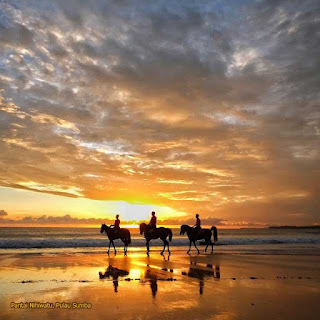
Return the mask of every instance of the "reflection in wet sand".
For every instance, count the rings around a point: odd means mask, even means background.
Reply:
[[[108,259],[109,265],[104,272],[99,272],[99,278],[100,280],[112,278],[115,292],[118,292],[119,281],[122,276],[127,281],[137,281],[141,284],[149,283],[151,288],[152,298],[156,298],[159,281],[180,281],[183,279],[176,279],[173,275],[181,277],[182,276],[186,276],[200,280],[199,281],[199,291],[201,296],[204,291],[204,287],[205,279],[211,278],[220,279],[220,266],[218,262],[215,265],[211,264],[204,264],[200,261],[198,259],[190,258],[189,263],[189,268],[187,272],[183,270],[182,266],[175,263],[171,262],[169,258],[159,259],[141,257],[140,261],[135,261],[127,257],[120,259],[110,257]]]
[[[263,256],[219,255],[207,255],[187,256],[183,254],[171,255],[170,260],[159,255],[132,254],[128,257],[99,255],[60,255],[20,255],[0,257],[1,266],[0,283],[0,319],[22,319],[30,320],[57,319],[66,320],[71,318],[92,319],[105,319],[108,310],[107,318],[120,320],[137,319],[156,320],[169,319],[183,319],[187,320],[202,319],[275,319],[281,314],[281,319],[316,319],[319,296],[319,257],[315,256],[310,257],[278,256],[273,259]],[[48,310],[15,310],[10,308],[11,301],[24,302],[29,301],[52,302],[59,301],[74,302],[90,302],[93,306],[91,310],[51,310],[49,315]],[[223,277],[220,269],[223,268]]]
[[[152,293],[152,297],[155,298],[158,290],[158,283],[157,285],[158,278],[157,274],[152,272],[149,268],[145,271],[145,279],[149,279],[151,291]]]
[[[194,262],[190,261],[190,267],[188,272],[182,272],[182,275],[185,275],[192,278],[196,278],[199,279],[199,292],[201,296],[203,294],[204,286],[204,282],[205,278],[214,277],[212,278],[220,279],[220,267],[217,263],[217,265],[208,264],[206,265],[206,269],[204,269],[200,266],[197,265],[197,262]]]
[[[102,279],[108,278],[112,277],[113,281],[114,289],[115,292],[118,292],[118,279],[119,277],[123,277],[129,275],[129,272],[125,270],[119,269],[110,265],[109,265],[107,269],[104,273],[100,272],[99,273],[99,278]]]

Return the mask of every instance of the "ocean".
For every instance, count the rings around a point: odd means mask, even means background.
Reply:
[[[100,235],[100,227],[94,228],[71,228],[57,227],[53,228],[35,227],[18,228],[6,227],[0,227],[0,253],[9,253],[14,252],[31,253],[79,252],[83,253],[96,252],[104,252],[109,243],[105,233]],[[218,229],[218,236],[219,238],[214,250],[219,253],[266,254],[309,254],[320,255],[320,229],[270,229],[266,228],[256,229]],[[173,228],[173,239],[170,245],[172,251],[179,250],[186,250],[189,243],[186,235],[179,235],[179,228]],[[130,229],[132,242],[129,247],[129,251],[145,251],[145,240],[139,233],[139,229]],[[161,240],[151,240],[151,250],[159,250],[163,244]],[[122,244],[121,240],[116,240],[115,244],[121,250]],[[200,250],[204,249],[198,240],[198,246]]]

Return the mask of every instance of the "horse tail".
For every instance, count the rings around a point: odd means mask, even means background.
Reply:
[[[218,241],[218,232],[216,227],[214,225],[211,229],[212,233],[213,231],[214,241]]]
[[[169,233],[169,240],[171,243],[172,240],[172,235],[173,237],[172,232],[172,231],[169,227],[168,229]]]

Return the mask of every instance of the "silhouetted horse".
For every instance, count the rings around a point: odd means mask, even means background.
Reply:
[[[129,229],[121,228],[118,230],[117,231],[115,235],[114,232],[113,228],[110,227],[105,224],[102,224],[101,227],[100,233],[106,232],[107,235],[109,239],[109,247],[107,253],[109,254],[111,244],[113,245],[115,252],[116,255],[116,249],[113,241],[117,239],[121,239],[124,244],[124,252],[125,256],[127,254],[127,250],[128,244],[132,243],[131,242],[131,238]]]
[[[162,255],[167,245],[168,249],[168,253],[170,254],[169,242],[165,239],[169,236],[169,241],[172,241],[172,232],[170,228],[168,228],[160,227],[155,229],[150,234],[149,230],[149,226],[145,223],[141,223],[140,226],[140,235],[144,234],[146,241],[147,253],[149,257],[149,244],[150,240],[159,238],[163,241],[164,245],[163,249],[160,254]]]
[[[200,253],[200,252],[196,245],[196,241],[199,240],[204,239],[206,243],[206,245],[205,252],[206,252],[209,245],[211,245],[212,249],[211,253],[212,251],[213,253],[213,244],[211,240],[212,233],[213,231],[214,241],[218,241],[218,237],[217,228],[213,226],[211,229],[201,229],[199,233],[196,229],[195,229],[187,225],[182,225],[180,231],[180,235],[187,233],[190,242],[189,246],[189,250],[186,252],[188,253],[190,252],[192,243],[193,242],[196,249],[197,249],[198,253]]]

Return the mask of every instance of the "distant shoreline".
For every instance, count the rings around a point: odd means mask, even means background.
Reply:
[[[320,226],[270,226],[269,229],[320,229]]]

